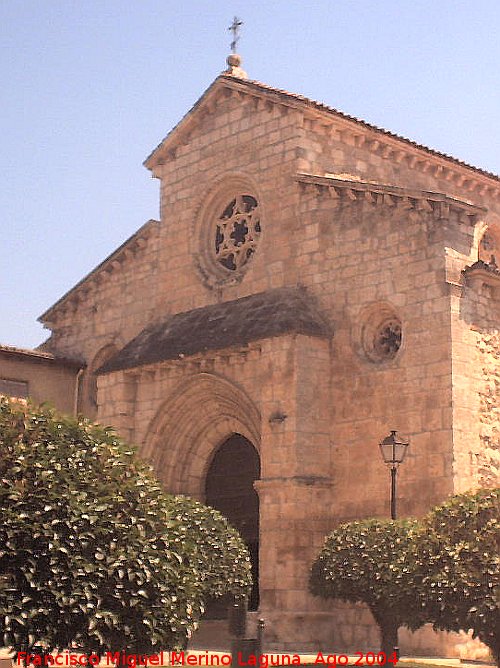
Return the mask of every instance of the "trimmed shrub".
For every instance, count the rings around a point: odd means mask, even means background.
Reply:
[[[424,518],[417,546],[415,582],[426,616],[436,629],[451,631],[470,631],[487,645],[500,667],[500,488],[465,493],[451,497],[447,502],[435,508]]]
[[[250,561],[247,549],[243,545],[240,535],[219,512],[188,497],[180,495],[169,497],[167,504],[171,517],[180,523],[185,536],[183,540],[185,558],[191,566],[197,570],[200,575],[200,583],[204,596],[204,601],[209,597],[220,597],[231,594],[234,598],[240,598],[248,594],[252,582]],[[193,541],[191,536],[197,536],[197,540]]]
[[[310,580],[310,589],[313,594],[326,598],[336,598],[350,602],[362,602],[368,606],[380,630],[381,636],[381,651],[390,657],[398,642],[398,628],[403,625],[415,630],[424,623],[415,602],[415,597],[410,588],[413,563],[412,548],[416,522],[408,520],[389,521],[370,519],[342,524],[329,535],[319,556],[313,565]]]
[[[0,626],[4,645],[29,653],[76,647],[85,653],[108,651],[148,652],[184,646],[203,610],[204,598],[249,586],[249,563],[246,549],[234,530],[216,513],[186,499],[177,500],[164,494],[148,467],[137,458],[134,449],[124,444],[112,431],[80,418],[59,417],[47,407],[38,408],[1,399],[0,404]],[[210,531],[202,530],[200,524],[210,520]],[[232,579],[227,575],[234,557]],[[210,551],[217,544],[216,554]]]

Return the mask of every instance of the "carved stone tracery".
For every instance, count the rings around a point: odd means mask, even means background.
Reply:
[[[248,175],[227,173],[223,175],[215,182],[210,190],[201,197],[195,219],[195,228],[191,248],[196,266],[205,285],[212,289],[227,285],[235,285],[242,280],[252,264],[250,261],[256,253],[262,238],[262,221],[264,217],[263,208],[257,184]]]
[[[402,337],[402,330],[400,321],[396,319],[392,319],[380,325],[375,334],[373,344],[373,352],[381,359],[393,359],[401,347]]]
[[[481,260],[488,264],[497,266],[500,261],[500,242],[498,230],[491,227],[487,227],[479,243],[479,260]]]
[[[253,196],[246,194],[239,194],[229,202],[216,222],[215,233],[215,256],[218,263],[227,270],[236,271],[245,265],[255,252],[261,231],[259,206],[257,201]]]

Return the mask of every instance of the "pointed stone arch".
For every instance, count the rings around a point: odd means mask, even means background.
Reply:
[[[204,501],[205,477],[213,454],[220,444],[234,434],[240,434],[249,440],[260,453],[261,416],[254,403],[242,388],[222,377],[207,373],[201,373],[180,384],[160,407],[152,421],[141,453],[151,464],[169,492],[187,494]]]

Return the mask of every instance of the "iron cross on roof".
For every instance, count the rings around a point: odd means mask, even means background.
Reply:
[[[236,53],[236,46],[240,38],[239,30],[243,23],[237,16],[234,16],[232,25],[227,29],[233,33],[233,39],[230,46],[232,53]]]

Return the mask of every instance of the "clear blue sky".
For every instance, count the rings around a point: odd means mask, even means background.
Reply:
[[[141,163],[224,68],[230,40],[227,27],[236,13],[245,22],[239,49],[250,78],[308,96],[498,174],[500,169],[500,2],[494,0],[236,0],[3,0],[0,7],[2,101],[0,106],[1,144],[0,342],[33,348],[47,336],[35,319],[150,217],[158,217],[158,185]]]

